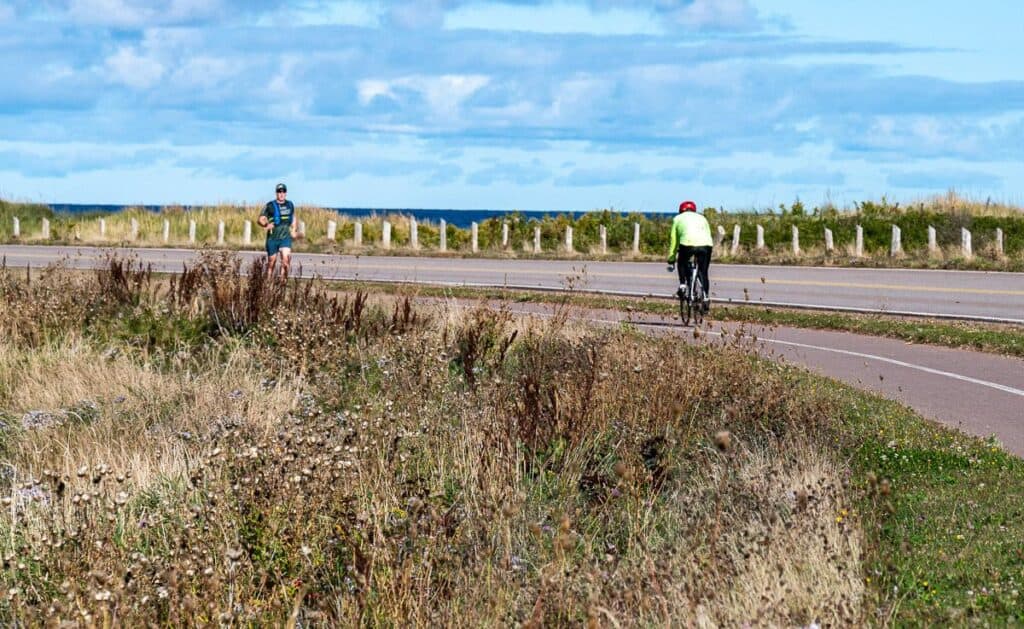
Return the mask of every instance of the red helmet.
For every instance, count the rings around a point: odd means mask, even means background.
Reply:
[[[692,201],[688,200],[681,203],[679,207],[679,212],[692,211],[696,211],[698,206]]]

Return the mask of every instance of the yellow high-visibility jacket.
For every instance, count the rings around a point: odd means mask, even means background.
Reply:
[[[694,247],[714,245],[710,225],[704,216],[695,212],[690,211],[679,213],[673,220],[671,228],[669,257],[668,262],[673,263],[676,258],[678,247],[682,245]]]

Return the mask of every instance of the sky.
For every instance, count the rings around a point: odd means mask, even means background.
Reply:
[[[253,203],[271,198],[275,182],[285,181],[295,202],[333,207],[671,211],[683,198],[726,209],[766,209],[799,199],[809,205],[879,199],[910,201],[953,190],[970,197],[1024,205],[1024,32],[1018,0],[898,2],[883,0],[369,0],[0,0],[0,52],[6,84],[0,94],[0,199],[46,203],[180,204]]]

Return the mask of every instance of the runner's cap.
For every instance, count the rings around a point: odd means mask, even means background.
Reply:
[[[278,183],[275,188],[275,192],[287,192],[287,188],[285,184],[283,183]]]

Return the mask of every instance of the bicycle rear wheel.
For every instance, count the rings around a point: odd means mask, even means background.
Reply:
[[[692,302],[689,300],[687,295],[683,295],[679,297],[680,317],[683,325],[685,326],[689,325],[692,315]]]
[[[695,278],[692,293],[692,297],[689,301],[690,308],[692,312],[695,325],[700,325],[703,321],[704,290],[699,278]]]

